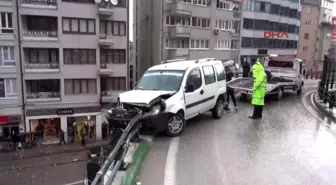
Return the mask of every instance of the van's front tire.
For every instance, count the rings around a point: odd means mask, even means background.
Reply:
[[[185,126],[185,119],[183,113],[179,112],[177,113],[172,115],[168,117],[167,127],[165,131],[167,135],[171,137],[175,137],[179,136],[183,133]]]
[[[224,102],[224,98],[218,98],[215,106],[212,110],[212,117],[216,119],[220,119],[222,116],[224,112],[224,108],[225,104]]]

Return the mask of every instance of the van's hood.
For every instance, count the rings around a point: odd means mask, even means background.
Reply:
[[[158,97],[164,95],[172,95],[176,92],[172,91],[161,91],[143,90],[132,90],[130,91],[129,91],[119,94],[120,102],[123,103],[139,103],[148,104],[153,100]]]

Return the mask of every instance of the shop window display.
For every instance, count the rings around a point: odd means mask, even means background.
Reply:
[[[59,141],[60,121],[60,119],[58,118],[53,118],[49,119],[46,119],[30,120],[30,123],[31,131],[36,133],[40,140],[41,139],[43,143],[44,144],[49,144],[58,143]]]
[[[96,139],[96,116],[83,116],[79,117],[68,117],[67,120],[67,125],[68,131],[69,141],[72,142],[76,140],[81,140],[81,131],[84,130],[84,132],[86,135],[86,139]]]

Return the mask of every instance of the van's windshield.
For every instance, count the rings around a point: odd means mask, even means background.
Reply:
[[[178,91],[180,87],[183,77],[185,71],[183,70],[149,70],[151,71],[146,71],[138,83],[135,89],[143,90],[172,91]]]
[[[268,63],[268,67],[275,67],[288,68],[292,68],[294,67],[294,63],[290,61],[285,61],[273,60],[269,60]]]

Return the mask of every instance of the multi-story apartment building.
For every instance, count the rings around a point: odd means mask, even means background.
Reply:
[[[147,0],[145,1],[135,1],[134,9],[135,31],[136,53],[137,68],[139,77],[148,68],[153,65],[157,64],[164,60],[179,58],[193,59],[205,57],[212,57],[223,60],[230,60],[228,59],[238,60],[239,54],[239,40],[241,12],[241,0]]]
[[[18,33],[17,24],[17,15],[15,9],[16,1],[8,0],[0,0],[0,23],[1,21],[0,30],[0,134],[8,135],[14,131],[15,132],[24,131],[23,117],[23,113],[21,84],[21,80],[20,61],[18,43],[19,39],[17,37]]]
[[[298,57],[303,59],[307,70],[318,71],[322,71],[324,55],[326,55],[330,46],[330,42],[332,38],[333,27],[332,24],[332,20],[334,0],[302,0],[302,16],[301,20],[300,41],[300,46],[298,54]]]
[[[116,5],[112,5],[110,1],[102,1],[84,0],[45,0],[41,1],[29,0],[18,0],[20,49],[22,62],[24,97],[26,111],[25,124],[27,132],[36,130],[41,122],[44,127],[44,143],[58,142],[57,133],[60,127],[66,134],[72,130],[79,131],[84,124],[91,125],[87,131],[98,139],[101,137],[101,125],[103,118],[101,113],[102,103],[114,101],[120,92],[128,89],[128,54],[127,50],[128,46],[128,17],[127,0],[118,0]]]
[[[247,61],[253,65],[258,58],[268,54],[275,54],[289,56],[296,56],[299,38],[300,16],[301,9],[299,0],[259,0],[245,0],[243,4],[242,22],[241,41],[241,50],[240,48],[241,61]]]

